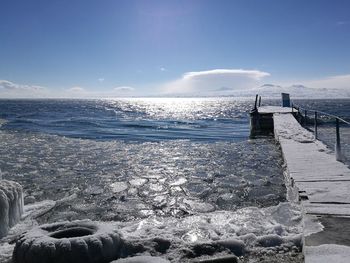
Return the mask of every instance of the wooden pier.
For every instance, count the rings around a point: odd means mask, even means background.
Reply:
[[[321,262],[327,262],[331,261],[337,263],[350,262],[350,169],[344,163],[337,161],[334,153],[324,144],[320,141],[316,139],[314,134],[301,126],[297,121],[295,117],[295,109],[288,107],[257,107],[251,118],[251,129],[253,136],[259,133],[261,127],[273,126],[273,133],[276,139],[280,144],[287,171],[287,179],[295,191],[298,199],[302,206],[304,229],[303,251],[306,263]]]

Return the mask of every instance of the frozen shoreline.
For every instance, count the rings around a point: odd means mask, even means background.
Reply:
[[[275,206],[261,209],[254,207],[248,207],[233,211],[218,211],[181,218],[167,217],[154,217],[126,222],[109,222],[110,226],[119,231],[125,240],[137,248],[132,253],[136,255],[154,255],[166,257],[173,262],[189,262],[194,258],[202,258],[227,255],[234,253],[241,257],[242,262],[255,262],[257,256],[273,259],[278,253],[278,257],[291,262],[301,262],[301,256],[300,252],[302,239],[301,234],[301,214],[299,205],[286,202]],[[62,204],[69,204],[76,197],[72,196],[56,202],[49,200],[25,206],[24,220],[12,228],[8,236],[0,242],[0,262],[6,262],[10,259],[14,245],[8,243],[25,231],[39,224],[36,219],[55,207]],[[167,249],[160,252],[155,247],[155,242],[158,238],[167,244]]]
[[[278,147],[273,140],[260,139],[237,142],[226,141],[214,142],[195,142],[188,140],[137,143],[117,141],[99,141],[75,139],[45,134],[0,130],[0,150],[7,153],[1,161],[4,177],[12,176],[23,184],[25,192],[25,220],[13,229],[7,241],[9,241],[25,230],[39,224],[87,218],[94,220],[107,221],[122,233],[123,237],[138,247],[137,251],[132,253],[159,255],[167,257],[174,262],[185,262],[193,259],[227,255],[234,252],[241,256],[241,262],[254,262],[262,257],[271,262],[302,262],[300,228],[300,211],[297,205],[286,202],[286,189],[284,180],[281,155]],[[0,262],[10,259],[12,245],[2,240]],[[159,252],[155,247],[155,240],[158,236],[169,246],[165,252]]]

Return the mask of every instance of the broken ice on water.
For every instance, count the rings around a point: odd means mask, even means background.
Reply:
[[[131,240],[148,240],[153,237],[161,236],[174,242],[174,249],[167,253],[181,253],[183,246],[193,246],[197,243],[215,244],[221,240],[231,240],[230,246],[235,249],[237,245],[243,251],[250,250],[256,247],[283,247],[287,250],[297,246],[300,241],[300,221],[298,209],[286,203],[286,192],[281,168],[282,162],[279,150],[273,142],[264,139],[251,141],[236,142],[198,143],[184,140],[136,143],[116,141],[98,141],[75,139],[50,135],[37,134],[11,133],[1,130],[0,135],[1,146],[0,151],[3,157],[0,161],[4,178],[10,177],[24,185],[27,214],[36,213],[38,224],[65,220],[88,219],[114,222],[123,235]],[[293,218],[290,223],[285,218]],[[44,200],[53,200],[53,204]]]

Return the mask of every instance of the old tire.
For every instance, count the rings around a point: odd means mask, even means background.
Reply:
[[[122,245],[122,241],[118,233],[105,224],[94,222],[87,220],[82,221],[64,222],[42,225],[31,230],[22,236],[17,242],[13,254],[13,263],[77,263],[102,263],[111,261],[119,258],[120,250]]]

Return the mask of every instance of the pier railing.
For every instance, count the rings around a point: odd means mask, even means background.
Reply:
[[[335,127],[335,132],[334,136],[335,140],[335,147],[336,159],[339,161],[345,161],[345,157],[342,150],[340,127],[345,126],[350,129],[350,122],[345,120],[338,116],[321,111],[316,110],[312,109],[308,109],[304,108],[292,103],[292,109],[295,110],[297,119],[300,124],[313,131],[316,139],[320,138],[319,137],[319,129],[320,125],[324,125],[331,126]]]

